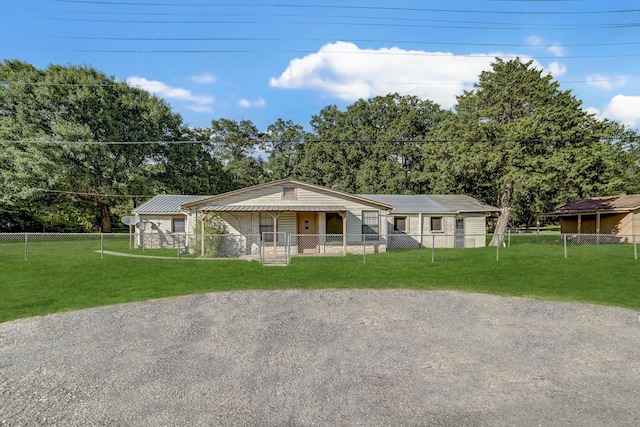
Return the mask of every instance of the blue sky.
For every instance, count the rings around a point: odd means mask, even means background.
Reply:
[[[50,64],[85,64],[164,98],[190,126],[208,127],[212,119],[252,120],[261,131],[280,117],[308,127],[312,116],[332,103],[342,108],[357,100],[394,92],[427,98],[449,109],[464,89],[471,89],[481,71],[487,70],[495,57],[530,59],[583,102],[583,107],[598,116],[616,120],[636,129],[640,128],[640,4],[635,0],[474,0],[424,1],[280,0],[276,1],[150,0],[17,0],[5,3],[0,18],[0,50],[2,59],[19,59],[44,69]]]

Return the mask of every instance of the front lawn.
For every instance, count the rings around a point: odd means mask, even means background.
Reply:
[[[499,249],[499,261],[496,260],[496,248],[462,249],[437,249],[433,263],[431,249],[397,250],[385,253],[339,257],[293,257],[291,264],[285,267],[264,266],[255,261],[229,260],[202,260],[185,257],[178,259],[177,252],[169,251],[162,254],[175,254],[175,259],[131,258],[106,254],[101,257],[99,240],[77,240],[30,243],[28,260],[24,259],[19,242],[0,242],[0,322],[18,318],[97,306],[207,292],[261,289],[312,289],[329,288],[412,289],[421,290],[444,289],[563,301],[575,301],[624,307],[640,310],[640,261],[634,259],[633,245],[570,245],[568,258],[564,258],[562,243],[521,243]],[[128,252],[128,239],[110,246]]]

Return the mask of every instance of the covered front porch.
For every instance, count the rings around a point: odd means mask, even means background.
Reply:
[[[291,254],[326,254],[343,255],[347,253],[347,224],[348,216],[347,209],[342,206],[268,206],[246,205],[213,205],[198,209],[201,220],[199,232],[203,235],[214,233],[242,236],[259,236],[259,242],[260,250],[266,254],[280,252],[282,245],[288,245]],[[256,248],[243,248],[246,253],[254,253]],[[201,253],[205,253],[205,243],[203,238]]]

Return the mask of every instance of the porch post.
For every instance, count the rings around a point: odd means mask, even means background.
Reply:
[[[276,253],[277,247],[277,236],[278,230],[277,225],[278,221],[279,213],[276,212],[275,214],[271,214],[273,221],[273,225],[274,233],[273,240],[274,254]]]
[[[421,211],[419,214],[419,234],[420,232],[419,239],[419,247],[422,248],[423,246],[423,214]]]
[[[347,215],[346,211],[342,213],[342,218],[343,230],[342,235],[343,233],[343,255],[347,256],[346,255],[347,248],[346,246],[347,230],[346,222],[347,218]]]
[[[205,216],[204,212],[202,212],[201,217],[201,257],[204,257],[205,253],[205,240],[204,236],[205,230]]]
[[[578,234],[581,234],[581,220],[582,215],[580,214],[578,214],[577,231]]]

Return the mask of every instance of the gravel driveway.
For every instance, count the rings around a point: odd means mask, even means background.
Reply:
[[[640,319],[637,311],[567,303],[554,303],[456,292],[337,290],[314,291],[259,291],[218,293],[120,305],[21,320],[0,324],[0,425],[84,425],[145,426],[177,425],[266,426],[392,426],[415,425],[495,426],[638,425],[640,421]]]

